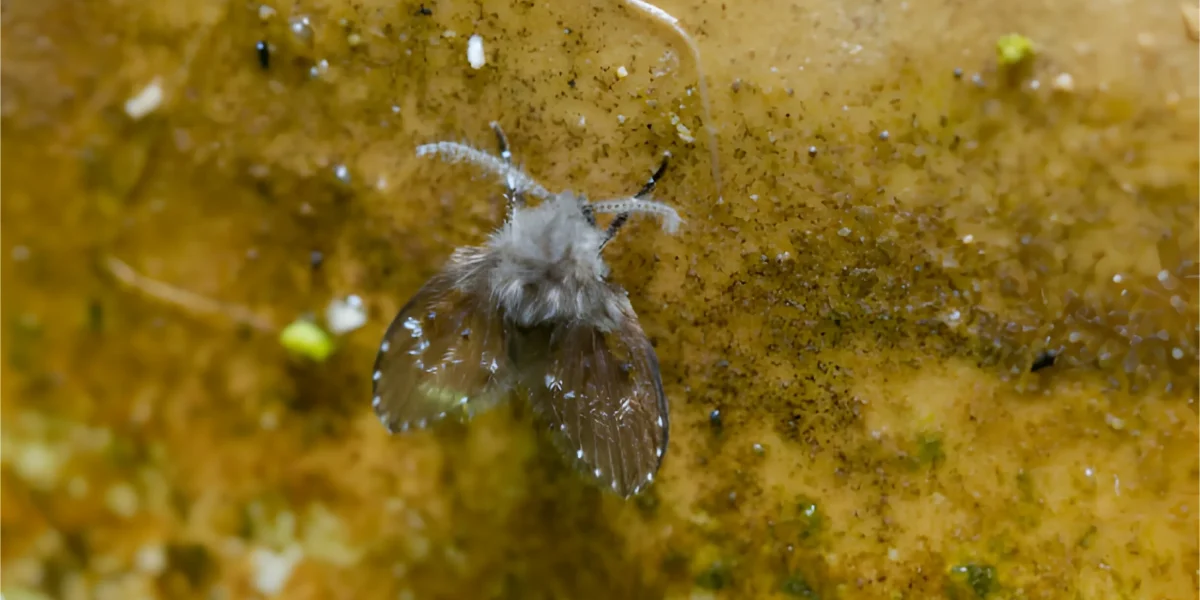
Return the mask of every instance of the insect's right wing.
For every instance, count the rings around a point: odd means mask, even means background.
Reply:
[[[382,424],[392,433],[422,428],[453,415],[470,416],[504,399],[512,386],[512,364],[506,353],[505,328],[501,314],[490,305],[487,298],[471,293],[469,284],[482,270],[478,262],[482,257],[465,249],[456,253],[445,269],[429,280],[397,315],[387,330],[377,356],[373,373],[373,407]]]
[[[653,481],[666,449],[668,438],[668,409],[661,382],[656,354],[631,310],[619,328],[611,332],[603,332],[587,324],[576,323],[541,329],[524,338],[518,360],[533,407],[558,433],[568,452],[605,486],[625,497],[631,496]]]

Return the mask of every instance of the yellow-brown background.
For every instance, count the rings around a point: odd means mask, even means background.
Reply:
[[[265,21],[254,2],[5,2],[2,34],[3,218],[3,592],[11,598],[39,589],[48,597],[252,597],[253,552],[299,544],[305,554],[285,588],[286,598],[460,598],[769,597],[876,598],[973,597],[1106,598],[1194,598],[1197,582],[1197,46],[1175,2],[861,2],[663,2],[698,38],[710,78],[725,192],[716,200],[691,58],[669,30],[617,2],[426,2],[325,2],[280,3]],[[389,439],[368,408],[370,362],[388,318],[457,245],[477,243],[502,215],[497,186],[467,169],[414,159],[415,144],[453,138],[491,149],[490,120],[504,124],[519,160],[548,187],[610,197],[635,191],[667,148],[677,157],[656,196],[679,207],[687,224],[672,238],[644,220],[627,227],[608,255],[659,352],[673,423],[668,459],[651,494],[633,502],[602,495],[565,470],[518,403],[463,426]],[[253,309],[279,326],[343,293],[362,294],[372,317],[325,365],[290,362],[274,336],[166,306],[119,284],[102,266],[110,254],[161,281]],[[1039,56],[1017,70],[996,67],[995,40],[1014,30],[1036,41]],[[123,102],[160,76],[165,102],[141,122],[127,118]],[[472,71],[464,48],[471,34],[483,35],[489,64]],[[1056,366],[1029,375],[1030,363],[1043,348],[1064,348]],[[311,45],[290,34],[289,17],[310,16]],[[260,70],[254,48],[261,38],[274,45],[269,71]],[[697,139],[689,145],[676,133],[673,112]],[[1070,74],[1073,90],[1054,88],[1060,73]],[[313,249],[327,258],[315,272],[308,263]]]

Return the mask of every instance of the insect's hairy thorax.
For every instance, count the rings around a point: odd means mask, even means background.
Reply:
[[[508,318],[521,325],[528,326],[546,322],[583,320],[611,330],[619,320],[626,302],[622,293],[616,300],[607,281],[608,268],[599,254],[605,235],[587,220],[581,208],[581,198],[569,193],[563,193],[534,207],[516,209],[508,222],[487,243],[495,264],[488,281],[490,295],[496,300]]]

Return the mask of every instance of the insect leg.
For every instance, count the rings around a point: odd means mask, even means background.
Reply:
[[[662,161],[660,165],[640,191],[634,197],[638,199],[646,198],[654,189],[658,180],[660,180],[668,166],[670,155],[670,151],[664,153]]]
[[[633,198],[636,200],[640,200],[650,195],[653,191],[658,181],[664,174],[669,162],[670,152],[665,152],[661,164],[651,176],[649,180]],[[609,225],[605,234],[605,238],[600,247],[602,249],[607,243],[613,239],[620,229],[627,221],[630,215],[630,212],[623,212],[616,215]]]
[[[512,155],[508,141],[498,122],[493,122],[490,124],[496,135],[499,148],[499,153],[501,158],[507,166],[511,167],[512,163]],[[524,194],[517,189],[516,181],[510,176],[505,177],[508,188],[508,198],[514,207],[520,207],[524,206],[525,202]]]

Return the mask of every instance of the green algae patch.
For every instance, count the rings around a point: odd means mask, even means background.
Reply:
[[[323,362],[333,353],[335,346],[333,339],[324,329],[312,322],[304,319],[297,319],[282,330],[279,336],[279,343],[292,355],[303,357],[319,362]]]
[[[998,588],[995,568],[991,565],[970,563],[953,566],[950,570],[950,580],[947,591],[947,597],[958,599],[976,598],[981,599],[986,598]]]
[[[1031,58],[1035,53],[1034,42],[1024,35],[1014,33],[1002,36],[997,42],[996,48],[999,64],[1008,66],[1019,64]]]

